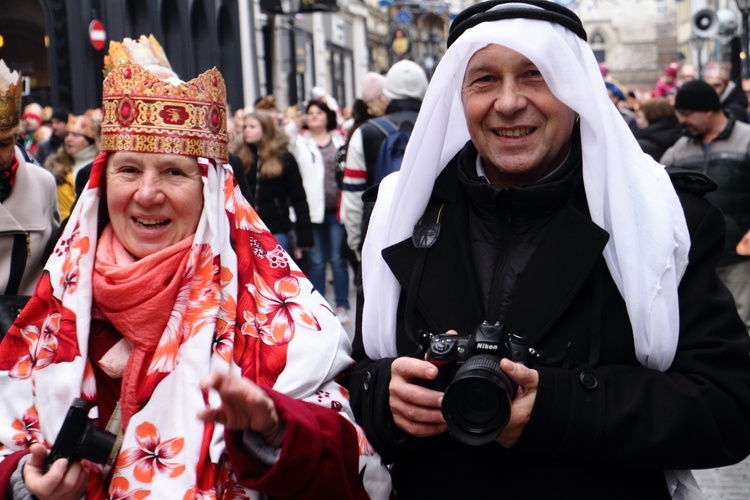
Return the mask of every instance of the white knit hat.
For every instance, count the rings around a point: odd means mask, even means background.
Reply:
[[[408,60],[403,60],[394,64],[387,73],[385,79],[385,83],[384,94],[389,101],[400,99],[416,99],[421,101],[424,97],[428,84],[427,76],[422,68],[417,64]]]

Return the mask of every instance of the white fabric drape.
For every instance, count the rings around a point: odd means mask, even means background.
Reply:
[[[449,161],[469,139],[461,99],[461,87],[467,64],[475,52],[490,44],[504,45],[524,55],[537,66],[555,96],[580,115],[584,182],[592,219],[611,235],[603,256],[626,303],[633,328],[637,357],[644,366],[664,371],[671,365],[676,348],[679,328],[677,287],[686,267],[690,241],[682,208],[664,169],[642,152],[631,132],[609,99],[594,56],[586,42],[561,26],[544,21],[524,19],[510,19],[480,24],[468,30],[449,48],[435,71],[406,150],[401,172],[382,186],[363,249],[363,286],[367,298],[363,319],[363,339],[368,356],[375,358],[396,355],[395,322],[400,287],[381,256],[381,250],[408,237],[427,204],[435,179]],[[387,200],[389,187],[393,189],[392,200]],[[518,7],[524,4],[505,4]]]

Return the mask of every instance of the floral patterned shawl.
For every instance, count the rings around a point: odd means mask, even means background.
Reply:
[[[98,496],[143,498],[218,498],[228,491],[239,498],[262,498],[257,492],[248,491],[234,483],[227,468],[223,426],[200,421],[195,414],[207,404],[219,406],[219,395],[201,390],[198,382],[211,371],[231,372],[290,396],[340,410],[342,417],[353,421],[345,390],[332,379],[351,364],[348,337],[329,306],[283,250],[240,193],[229,166],[199,158],[204,183],[204,208],[195,234],[186,271],[167,326],[153,356],[138,399],[140,408],[129,421],[108,492],[91,492]],[[94,402],[98,399],[95,378],[87,355],[91,315],[92,275],[97,238],[97,218],[106,152],[96,159],[88,187],[82,195],[29,303],[0,345],[0,454],[6,455],[37,442],[52,446],[72,400],[78,396]],[[390,484],[376,455],[358,428],[360,447],[360,468],[380,490]],[[94,468],[91,484],[101,484],[101,472]]]

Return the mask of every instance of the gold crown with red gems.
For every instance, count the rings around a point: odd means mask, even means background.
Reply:
[[[20,73],[15,71],[11,72],[7,67],[4,61],[0,59],[0,132],[7,133],[7,129],[10,129],[19,125],[21,116],[20,109],[22,94],[22,77]]]
[[[112,152],[123,151],[171,154],[218,159],[222,164],[228,162],[227,143],[227,119],[226,90],[224,80],[220,72],[214,68],[185,83],[175,85],[163,80],[138,64],[131,62],[125,62],[110,70],[104,81],[103,92],[101,134],[102,150]]]

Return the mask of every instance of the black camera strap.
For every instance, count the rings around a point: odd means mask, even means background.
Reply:
[[[17,295],[20,285],[21,280],[25,270],[26,264],[30,251],[30,238],[29,233],[23,232],[14,233],[14,239],[11,253],[9,277],[4,294],[13,296]]]
[[[440,233],[440,220],[445,204],[431,199],[421,218],[414,228],[412,236],[412,242],[417,251],[417,258],[413,268],[412,274],[407,293],[405,315],[405,324],[407,333],[413,340],[418,342],[417,333],[414,327],[414,319],[416,308],[416,302],[428,250],[436,243]]]

